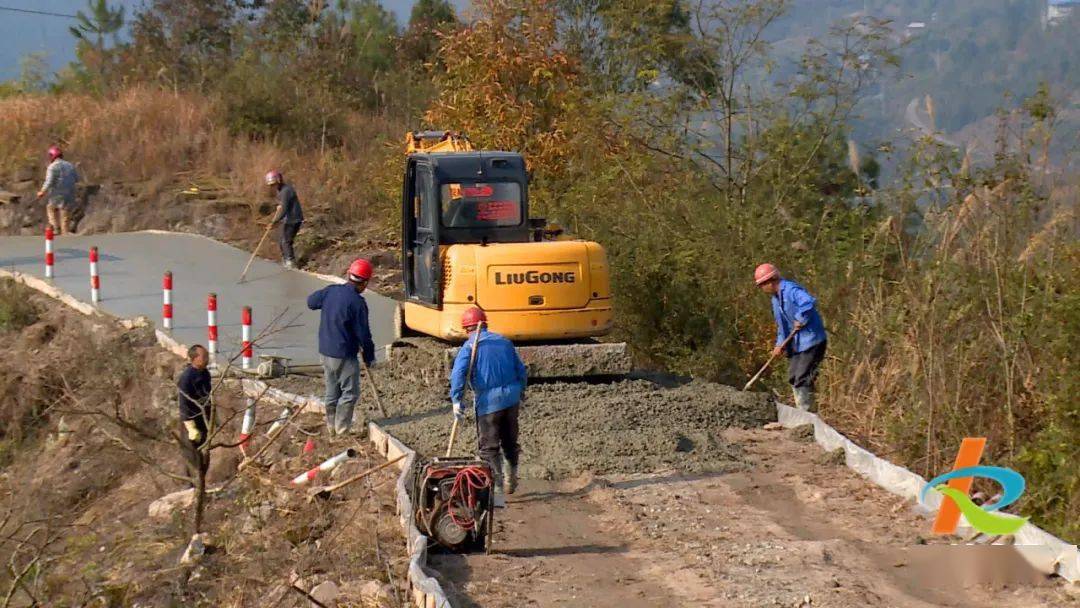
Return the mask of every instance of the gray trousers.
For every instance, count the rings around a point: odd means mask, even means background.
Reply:
[[[281,237],[279,242],[282,255],[283,261],[295,261],[295,256],[293,243],[301,227],[302,223],[286,223],[282,225]]]
[[[793,388],[796,407],[808,411],[815,412],[816,408],[814,391],[816,379],[827,349],[827,342],[822,342],[805,351],[792,355],[789,359],[789,382]]]
[[[353,423],[354,407],[359,395],[360,365],[357,357],[343,359],[321,356],[325,382],[325,402],[327,427],[339,432],[343,432],[351,428]]]

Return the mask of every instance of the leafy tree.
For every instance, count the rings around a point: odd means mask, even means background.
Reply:
[[[172,88],[191,87],[202,90],[208,89],[212,79],[226,72],[237,55],[234,46],[238,36],[237,28],[245,11],[250,10],[249,3],[243,0],[150,0],[136,13],[132,28],[133,45],[138,54],[137,65],[145,79],[168,81]]]
[[[20,73],[17,83],[20,91],[26,93],[41,92],[45,90],[48,82],[48,66],[47,61],[48,53],[41,51],[26,54],[19,59]]]
[[[117,35],[124,25],[125,19],[125,7],[121,5],[114,9],[109,7],[107,0],[87,0],[88,15],[81,10],[76,13],[77,24],[69,28],[72,35],[81,40],[87,40],[88,36],[94,36],[93,44],[98,51],[103,51],[106,36],[113,36],[114,45],[118,43]]]
[[[465,131],[483,147],[519,150],[526,155],[530,168],[541,173],[557,172],[562,168],[568,151],[565,145],[569,115],[580,101],[579,62],[559,46],[557,14],[553,0],[479,0],[476,4],[480,17],[468,26],[444,36],[439,52],[441,64],[433,67],[433,78],[437,94],[425,116],[425,121],[434,127]]]
[[[79,40],[77,47],[77,55],[81,62],[96,72],[98,81],[103,83],[107,75],[110,58],[106,53],[105,42],[106,38],[111,36],[114,45],[119,44],[118,34],[125,24],[125,6],[111,8],[106,0],[87,0],[88,14],[80,9],[76,14],[77,25],[69,27],[71,34]]]
[[[440,34],[447,32],[458,24],[456,13],[448,0],[418,0],[413,6],[408,24],[400,45],[403,61],[422,64],[430,62],[435,56],[438,48]]]

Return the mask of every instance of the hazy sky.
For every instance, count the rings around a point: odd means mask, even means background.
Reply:
[[[0,9],[0,81],[18,76],[19,69],[18,62],[20,57],[30,52],[45,51],[49,53],[48,61],[52,70],[56,71],[74,59],[75,40],[67,28],[75,23],[73,19],[61,17],[22,13]],[[0,0],[0,7],[32,10],[65,14],[72,14],[86,7],[86,0]],[[399,21],[407,20],[411,7],[415,0],[383,0],[382,5],[397,15]],[[110,4],[127,6],[128,14],[143,4],[144,0],[110,0]],[[452,0],[452,4],[461,7],[467,5],[468,0]]]

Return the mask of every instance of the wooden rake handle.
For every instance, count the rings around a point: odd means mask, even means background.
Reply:
[[[773,354],[751,379],[745,385],[742,390],[745,391],[749,389],[771,365],[778,355],[779,354]],[[780,345],[780,352],[783,352],[784,350],[797,333],[798,329],[794,329]]]
[[[243,283],[247,273],[257,254],[275,224],[272,223],[268,225],[266,230],[260,239],[255,249],[252,253],[237,283]]]

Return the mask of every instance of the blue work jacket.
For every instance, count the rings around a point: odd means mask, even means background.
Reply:
[[[527,371],[512,343],[504,337],[485,329],[481,332],[470,383],[475,395],[476,416],[481,416],[519,405],[527,380]],[[471,334],[457,354],[451,374],[450,398],[455,403],[460,403],[464,393],[466,376],[475,336]]]
[[[354,358],[362,348],[364,362],[371,365],[375,358],[375,350],[369,325],[368,310],[365,300],[350,283],[328,286],[309,295],[307,302],[309,309],[321,311],[319,331],[319,352],[324,356],[341,359]]]
[[[776,346],[780,346],[794,328],[796,320],[804,325],[787,347],[787,356],[803,352],[826,341],[826,332],[822,319],[815,307],[816,299],[798,283],[790,280],[781,279],[779,293],[771,297],[773,313],[777,328]]]

